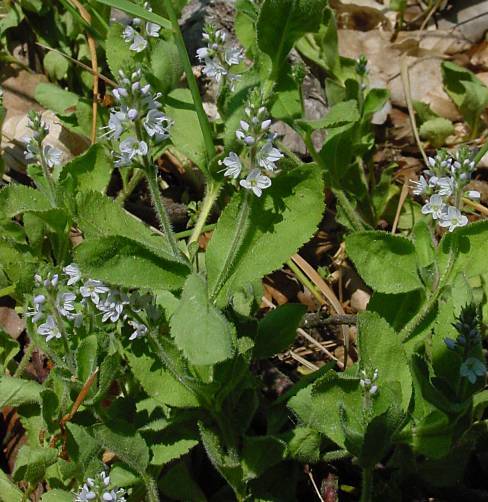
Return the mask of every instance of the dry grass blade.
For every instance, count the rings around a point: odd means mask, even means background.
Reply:
[[[402,208],[408,195],[409,189],[409,184],[410,178],[405,176],[404,183],[402,187],[396,212],[394,221],[392,227],[391,234],[395,234],[399,221]]]
[[[467,198],[463,198],[463,203],[471,207],[479,212],[485,216],[488,216],[488,208],[481,204],[473,201]]]

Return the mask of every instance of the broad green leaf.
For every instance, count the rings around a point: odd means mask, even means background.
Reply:
[[[321,220],[324,208],[322,175],[316,165],[306,165],[282,174],[273,181],[273,185],[265,191],[260,199],[253,198],[249,219],[248,232],[230,274],[217,299],[219,305],[225,305],[234,291],[245,285],[251,283],[278,268],[306,242],[311,238]],[[206,257],[209,291],[214,287],[225,260],[235,232],[235,222],[239,209],[241,198],[240,194],[236,194],[221,215],[208,247]]]
[[[435,260],[435,252],[433,236],[429,227],[425,221],[421,220],[414,225],[413,231],[415,250],[419,267],[424,268],[430,266]]]
[[[43,388],[38,382],[7,376],[0,376],[0,409],[6,406],[16,407],[28,403],[40,403],[40,393]]]
[[[138,5],[134,3],[129,0],[97,0],[98,2],[123,11],[132,16],[140,18],[157,24],[161,26],[166,29],[171,29],[171,23],[165,18]]]
[[[235,5],[236,11],[234,26],[236,36],[242,46],[248,51],[256,42],[256,34],[255,25],[258,13],[256,5],[250,0],[237,0]]]
[[[93,334],[82,340],[76,352],[76,358],[78,374],[78,378],[82,383],[86,382],[97,366],[97,335]]]
[[[363,106],[362,117],[363,121],[370,122],[373,116],[373,114],[381,110],[387,102],[389,97],[389,93],[387,89],[379,88],[374,88],[369,90],[365,98]]]
[[[0,218],[12,218],[17,215],[26,212],[45,211],[51,209],[51,205],[48,200],[40,191],[24,185],[16,184],[11,184],[0,190]]]
[[[454,134],[454,126],[450,120],[442,117],[431,119],[423,123],[419,129],[420,137],[429,141],[434,148],[438,148],[443,146],[448,136]]]
[[[155,89],[165,94],[169,93],[178,83],[183,73],[183,69],[180,58],[177,46],[173,41],[159,40],[154,48],[151,52],[151,73],[147,75],[148,80]]]
[[[171,128],[170,137],[172,142],[176,149],[186,156],[205,172],[208,170],[205,145],[203,135],[200,128],[197,114],[195,110],[191,94],[188,89],[176,89],[167,95],[165,102],[165,109],[169,117],[173,119],[174,123]]]
[[[67,491],[59,489],[53,489],[46,492],[42,495],[41,502],[73,502],[73,494]]]
[[[315,430],[311,428],[302,426],[297,426],[292,430],[291,437],[288,443],[288,451],[291,458],[299,460],[301,462],[314,464],[318,462],[320,458],[320,448],[322,439],[319,433]]]
[[[254,479],[262,475],[267,469],[280,462],[284,459],[286,448],[286,443],[280,439],[272,436],[258,436],[254,437],[248,436],[244,438],[243,450],[241,454],[243,471],[245,481]]]
[[[149,458],[150,454],[149,449],[145,441],[137,431],[131,430],[125,422],[116,431],[109,428],[105,425],[95,425],[92,429],[95,437],[101,444],[105,448],[113,452],[125,463],[140,474],[145,475],[149,462]]]
[[[139,242],[120,236],[86,239],[75,251],[75,259],[85,273],[92,277],[109,283],[131,288],[137,288],[168,289],[173,290],[181,288],[188,272],[187,266],[170,258],[164,251],[156,251],[153,247],[145,246]]]
[[[58,453],[56,449],[47,447],[43,448],[38,447],[36,448],[26,445],[21,447],[18,453],[13,474],[13,479],[16,481],[27,481],[35,484],[44,479],[46,468],[55,462],[58,456]]]
[[[159,443],[152,445],[151,450],[153,455],[151,460],[151,464],[154,465],[162,466],[170,462],[179,458],[190,451],[195,446],[200,442],[195,439],[185,438],[181,439],[175,438],[173,441],[165,443]]]
[[[233,335],[231,326],[220,311],[210,303],[208,296],[206,282],[200,277],[194,274],[189,276],[185,283],[181,299],[177,309],[170,320],[171,332],[177,346],[192,365],[212,365],[230,358],[234,353]]]
[[[56,85],[49,83],[41,83],[37,85],[35,92],[35,99],[43,106],[62,116],[68,116],[74,113],[79,100],[80,99],[78,95],[72,92],[62,89]]]
[[[102,144],[97,143],[93,145],[83,154],[64,165],[59,180],[61,183],[68,178],[72,179],[76,190],[81,192],[90,190],[101,192],[105,191],[111,176],[112,164],[105,149]]]
[[[199,404],[197,399],[188,387],[183,384],[184,380],[179,381],[171,374],[169,370],[164,369],[156,360],[152,354],[134,352],[127,350],[126,355],[131,369],[135,377],[139,381],[146,394],[163,406],[168,405],[176,407],[197,407]]]
[[[345,448],[345,436],[341,421],[339,406],[343,406],[347,410],[357,416],[362,408],[362,397],[359,384],[359,379],[345,379],[332,370],[314,383],[301,390],[289,400],[289,406],[301,421],[303,425],[318,431],[324,434],[340,447]]]
[[[24,498],[23,493],[9,478],[6,473],[5,474],[1,468],[0,471],[0,502],[23,502]]]
[[[266,358],[271,357],[285,350],[292,344],[296,337],[296,331],[306,311],[306,307],[301,304],[284,304],[271,311],[259,322],[257,335],[254,348],[254,356],[258,358]]]
[[[95,395],[93,397],[93,402],[95,403],[104,398],[105,394],[109,389],[112,383],[117,376],[121,368],[120,361],[120,357],[118,353],[114,353],[105,357],[103,361],[100,366],[100,370],[98,379],[98,383]]]
[[[271,108],[271,115],[276,119],[290,122],[292,119],[300,117],[302,113],[302,107],[301,98],[297,83],[293,78],[289,71],[280,77],[281,78],[273,90],[273,98]]]
[[[102,463],[100,459],[103,448],[102,444],[90,434],[85,427],[69,421],[66,426],[68,432],[67,439],[67,451],[72,459],[82,466],[84,475],[91,475],[96,473],[102,467]]]
[[[16,340],[11,337],[0,328],[0,373],[4,374],[7,367],[9,363],[15,356],[19,352],[20,348],[19,344]]]
[[[439,117],[430,107],[428,104],[421,101],[413,100],[413,106],[418,120],[421,124],[429,120],[434,119]]]
[[[44,67],[48,75],[51,80],[60,80],[64,78],[67,72],[69,67],[69,63],[67,59],[63,56],[57,52],[53,51],[48,51],[44,57],[43,61]]]
[[[355,100],[347,100],[339,103],[333,106],[323,118],[313,122],[314,128],[333,128],[345,125],[345,124],[357,122],[360,118],[357,101]]]
[[[264,0],[259,13],[256,28],[258,45],[261,51],[268,55],[271,59],[273,68],[272,73],[272,78],[277,78],[288,54],[297,40],[306,33],[318,31],[325,4],[324,0]]]
[[[125,42],[122,36],[124,28],[120,23],[112,23],[107,34],[106,45],[106,57],[108,66],[113,76],[117,79],[119,78],[118,72],[125,69],[129,65],[132,60],[133,56],[137,56],[137,54],[129,49],[130,44]]]
[[[417,273],[415,246],[406,238],[379,231],[365,231],[346,236],[346,249],[349,257],[353,262],[362,278],[373,290],[383,293],[402,293],[421,288],[422,284]]]
[[[438,251],[439,268],[442,272],[448,268],[452,259],[455,259],[451,272],[450,277],[454,278],[459,272],[470,278],[487,272],[486,261],[486,244],[488,241],[488,220],[483,220],[457,229],[450,233],[446,233],[439,244]]]
[[[380,390],[383,383],[394,382],[399,382],[401,387],[401,408],[405,413],[408,408],[412,393],[412,380],[407,358],[398,335],[385,320],[375,313],[371,312],[361,312],[358,317],[358,321],[360,364],[368,374],[378,368],[378,386]]]

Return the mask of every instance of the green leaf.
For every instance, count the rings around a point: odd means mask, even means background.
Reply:
[[[106,45],[106,55],[107,63],[113,76],[117,79],[119,78],[118,72],[125,69],[132,60],[132,55],[136,54],[129,49],[130,44],[125,42],[122,36],[124,28],[121,24],[115,23],[110,26],[107,34]]]
[[[430,107],[428,104],[420,101],[413,100],[413,106],[418,119],[421,124],[429,120],[434,119],[439,117]]]
[[[73,498],[73,494],[69,492],[59,489],[50,490],[42,495],[41,502],[72,502]]]
[[[415,246],[406,238],[379,231],[365,231],[346,236],[346,248],[348,255],[353,262],[364,281],[376,291],[384,293],[402,293],[423,287],[417,272]]]
[[[202,134],[190,91],[187,89],[176,89],[167,95],[165,103],[165,109],[169,117],[173,119],[174,123],[171,129],[171,140],[176,149],[192,161],[206,173],[208,169],[206,161],[206,152],[204,139]]]
[[[19,343],[11,337],[0,328],[0,373],[4,374],[10,361],[13,359],[20,349]]]
[[[183,69],[177,47],[173,41],[159,40],[151,52],[151,73],[147,75],[147,79],[155,89],[166,95],[166,94],[176,87],[183,73]]]
[[[345,447],[345,436],[341,421],[340,405],[349,411],[349,415],[357,416],[362,407],[362,397],[358,379],[345,378],[333,371],[332,371],[312,384],[301,390],[291,398],[288,405],[300,419],[303,425],[318,431],[324,434],[341,448]]]
[[[24,445],[19,451],[15,464],[15,468],[13,474],[13,479],[16,481],[26,481],[30,483],[36,484],[44,478],[47,467],[57,461],[58,454],[57,450],[53,448],[43,448]]]
[[[82,340],[77,350],[76,355],[78,378],[82,383],[86,382],[97,366],[97,335],[93,334]]]
[[[40,403],[40,393],[43,388],[41,385],[36,382],[8,376],[0,376],[0,409],[6,406],[16,407],[28,403]]]
[[[246,481],[257,478],[263,474],[266,470],[275,465],[284,459],[286,448],[286,443],[278,438],[271,436],[258,436],[254,437],[248,436],[244,438],[244,446],[241,454],[244,477]]]
[[[62,116],[68,116],[74,113],[79,100],[80,99],[78,95],[72,92],[62,89],[55,84],[47,83],[41,83],[37,85],[35,92],[35,99],[43,106]]]
[[[9,478],[6,473],[5,473],[0,468],[0,502],[23,502],[24,498],[23,493]]]
[[[217,299],[218,304],[223,305],[227,303],[232,293],[247,284],[251,283],[278,268],[312,236],[321,220],[324,209],[323,190],[323,183],[319,169],[312,164],[283,173],[273,181],[273,185],[265,191],[261,199],[253,199],[249,219],[248,234],[240,250],[232,270]],[[213,288],[223,265],[233,238],[236,218],[239,210],[240,197],[238,193],[223,211],[208,247],[206,257],[209,291]]]
[[[290,121],[301,116],[302,110],[301,98],[297,83],[288,71],[282,76],[273,90],[273,99],[271,107],[271,115],[278,120]]]
[[[171,29],[171,24],[168,20],[163,17],[140,6],[128,0],[97,0],[98,2],[115,8],[123,11],[131,15],[131,16],[140,18],[157,24],[161,26],[166,29]]]
[[[188,272],[188,267],[180,262],[176,262],[163,251],[156,251],[153,247],[145,246],[139,242],[120,236],[86,239],[75,251],[75,259],[85,273],[93,277],[109,283],[131,288],[137,288],[168,289],[173,290],[181,288]]]
[[[62,183],[69,178],[73,179],[74,187],[77,192],[90,191],[104,192],[110,180],[112,169],[112,163],[109,158],[105,149],[102,144],[98,143],[93,145],[84,153],[66,164],[63,168],[60,175],[59,182]]]
[[[177,346],[183,353],[190,363],[196,365],[212,365],[230,358],[234,353],[233,335],[230,325],[220,311],[209,302],[206,284],[202,278],[194,274],[189,276],[185,283],[180,303],[170,322],[171,332]]]
[[[177,463],[164,473],[161,479],[159,480],[158,485],[163,494],[175,500],[179,500],[193,502],[206,502],[207,499],[189,471],[186,463],[182,461]]]
[[[160,363],[156,361],[154,355],[147,353],[137,353],[127,350],[126,355],[131,369],[135,377],[148,395],[162,406],[167,405],[184,408],[189,407],[196,407],[200,404],[195,396],[182,382],[177,380],[169,371],[163,368]]]
[[[151,461],[152,465],[162,466],[178,458],[187,453],[200,442],[197,440],[184,438],[182,439],[175,439],[166,443],[159,443],[151,446],[151,450],[153,454]]]
[[[84,474],[88,475],[95,474],[102,466],[101,460],[99,460],[103,447],[101,443],[91,435],[90,435],[85,427],[69,421],[66,426],[68,432],[67,441],[67,450],[71,459],[72,459],[82,466]]]
[[[407,358],[398,335],[385,320],[375,313],[371,312],[361,312],[358,317],[358,333],[360,360],[361,367],[366,370],[368,374],[378,368],[378,386],[381,392],[382,384],[390,382],[399,382],[401,387],[401,396],[397,396],[401,403],[401,409],[406,412],[409,405],[412,393],[412,380]]]
[[[450,120],[440,117],[425,121],[419,129],[420,137],[429,141],[434,148],[439,148],[444,144],[448,136],[454,134],[454,126]]]
[[[48,51],[44,57],[43,61],[44,67],[48,75],[51,80],[60,80],[65,77],[69,67],[69,63],[67,59],[63,56],[57,52],[53,51]]]
[[[450,259],[451,250],[458,250],[454,264],[450,275],[453,279],[459,272],[463,274],[468,278],[477,276],[486,273],[486,242],[488,242],[488,220],[483,220],[457,229],[450,233],[446,233],[442,239],[438,247],[439,257],[438,255],[439,268],[441,271],[447,268]]]
[[[113,452],[126,464],[137,472],[144,476],[149,463],[149,458],[150,454],[149,449],[145,441],[137,431],[133,430],[124,422],[116,432],[103,425],[95,425],[92,429],[95,437],[101,444],[105,448]]]
[[[254,356],[258,358],[266,358],[271,357],[287,349],[293,342],[296,336],[296,331],[306,311],[306,307],[301,304],[284,304],[271,311],[259,322],[257,335],[254,348]]]
[[[24,185],[16,184],[9,184],[0,191],[0,218],[11,218],[25,212],[45,211],[51,209],[51,205],[48,200],[40,191]]]
[[[432,233],[427,223],[423,220],[419,220],[415,225],[413,229],[414,241],[417,258],[418,266],[424,268],[433,264],[435,260],[435,251]]]
[[[318,31],[325,3],[321,0],[264,0],[258,16],[256,28],[258,45],[261,51],[270,57],[272,64],[272,78],[276,79],[294,43],[306,33]]]
[[[355,100],[347,100],[339,103],[333,106],[325,116],[325,117],[314,122],[315,125],[321,124],[317,128],[333,128],[345,125],[345,124],[357,122],[360,118],[357,101]]]
[[[109,389],[112,383],[117,376],[119,372],[121,367],[120,362],[120,357],[118,353],[114,353],[105,357],[103,361],[100,366],[100,369],[97,389],[92,401],[94,404],[102,399],[103,399],[106,393]]]
[[[292,458],[304,463],[311,463],[313,464],[319,462],[320,458],[320,449],[322,440],[320,434],[315,430],[311,428],[303,426],[298,426],[293,429],[291,437],[288,444],[288,450],[289,454]]]

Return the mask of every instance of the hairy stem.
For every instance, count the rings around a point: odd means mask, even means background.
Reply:
[[[152,201],[159,221],[162,229],[170,245],[172,251],[172,255],[176,258],[181,258],[181,253],[179,249],[167,211],[163,204],[159,189],[157,178],[157,169],[155,168],[146,168],[145,171],[147,181]]]
[[[70,349],[68,341],[68,336],[66,332],[64,322],[59,312],[54,298],[52,293],[47,296],[48,304],[56,322],[56,324],[62,336],[63,345],[64,347],[67,364],[72,374],[72,375],[76,375],[76,367],[74,358],[73,354]]]
[[[25,350],[21,360],[15,371],[13,376],[21,378],[26,367],[29,362],[35,347],[34,346],[34,342],[33,344],[32,339],[29,344]]]
[[[232,271],[232,267],[247,232],[247,226],[250,209],[250,191],[246,190],[244,196],[239,212],[237,216],[235,229],[231,245],[226,256],[221,270],[216,280],[215,285],[210,295],[210,301],[214,302]]]
[[[361,493],[360,502],[371,502],[372,498],[373,488],[373,472],[372,468],[363,468],[362,475],[362,486]]]
[[[122,205],[123,205],[126,200],[132,193],[139,184],[144,177],[144,172],[140,169],[135,169],[134,173],[126,185],[123,190],[120,191],[115,200]]]
[[[198,217],[190,238],[188,243],[189,245],[197,241],[207,220],[207,219],[220,191],[221,183],[214,182],[207,185],[206,193],[202,203]]]
[[[43,174],[43,176],[46,181],[48,189],[48,196],[50,201],[53,208],[57,206],[55,188],[55,184],[50,172],[50,169],[44,157],[42,147],[42,143],[40,142],[38,143],[39,151],[39,159]]]
[[[181,31],[179,26],[178,19],[171,0],[164,0],[164,6],[172,25],[173,33],[182,65],[185,72],[187,81],[193,100],[198,119],[203,136],[207,155],[207,163],[216,155],[213,139],[212,129],[208,118],[205,112],[196,79],[193,73],[192,67]]]

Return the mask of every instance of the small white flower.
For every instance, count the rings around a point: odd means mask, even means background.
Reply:
[[[444,213],[447,207],[443,200],[441,196],[437,194],[431,196],[428,203],[423,206],[421,211],[423,215],[431,214],[434,220],[439,219]]]
[[[454,193],[455,189],[455,181],[453,178],[449,177],[442,177],[437,180],[437,186],[439,189],[438,193],[439,195],[448,197],[452,195]]]
[[[160,111],[156,109],[151,109],[147,114],[143,122],[144,127],[147,133],[151,137],[155,137],[158,142],[169,137],[169,129],[172,124],[172,120],[168,118],[165,114]]]
[[[62,337],[62,335],[59,329],[53,316],[48,315],[46,322],[40,325],[37,330],[38,334],[46,337],[46,342],[48,342],[54,338],[58,339]]]
[[[138,155],[142,156],[148,154],[148,147],[146,141],[138,141],[135,137],[130,136],[122,141],[120,144],[120,152],[131,160]]]
[[[111,490],[103,493],[102,500],[105,502],[126,502],[126,500],[124,496],[126,490],[120,489],[117,490]]]
[[[418,181],[412,181],[413,190],[412,190],[415,195],[422,195],[426,193],[428,191],[429,187],[427,181],[424,176],[421,175]]]
[[[120,292],[115,290],[111,290],[105,300],[98,303],[97,308],[103,313],[102,318],[102,322],[106,322],[108,319],[112,322],[117,322],[123,313],[124,307],[125,305],[129,304],[129,300],[127,296]]]
[[[150,22],[146,22],[146,31],[147,35],[154,38],[158,38],[161,27],[161,26],[155,23]]]
[[[466,192],[465,191],[465,196],[471,199],[479,200],[480,198],[480,192],[475,190],[470,190]]]
[[[203,47],[196,50],[197,57],[201,63],[207,60],[210,56],[210,52],[208,48],[207,47]]]
[[[262,121],[261,126],[261,131],[263,131],[267,130],[270,126],[272,121],[270,120],[272,119],[269,119]]]
[[[242,61],[244,56],[243,54],[243,50],[237,47],[231,47],[226,49],[225,48],[224,57],[225,60],[228,65],[237,65]]]
[[[22,139],[26,146],[26,150],[24,151],[25,159],[28,160],[35,160],[37,159],[39,154],[39,150],[38,145],[36,141],[33,137],[27,137],[27,136]]]
[[[238,129],[235,134],[236,134],[237,139],[238,139],[248,145],[251,145],[255,143],[255,139],[252,135],[248,134],[250,127],[249,123],[245,121],[241,120],[240,123],[241,129]]]
[[[204,67],[202,71],[205,76],[214,81],[218,83],[227,75],[227,70],[219,63],[213,59],[207,59]]]
[[[259,169],[253,169],[246,178],[240,181],[240,185],[244,188],[252,191],[257,197],[261,197],[262,193],[262,190],[267,188],[271,185],[271,181],[269,177],[262,175]]]
[[[452,232],[455,228],[464,226],[468,224],[468,218],[460,212],[460,210],[453,206],[449,206],[446,213],[442,214],[440,218],[439,225],[443,227],[448,227],[449,232]]]
[[[79,268],[76,264],[72,263],[71,264],[63,268],[63,271],[69,278],[66,285],[70,286],[74,284],[75,284],[81,280],[81,272]]]
[[[56,301],[56,305],[59,312],[63,317],[71,318],[72,313],[75,309],[74,303],[76,299],[76,295],[71,292],[66,292],[64,293],[58,293]]]
[[[220,165],[224,165],[225,169],[224,176],[234,178],[234,179],[238,178],[241,172],[242,168],[242,164],[240,159],[238,155],[234,152],[230,152],[228,156],[219,162]]]
[[[92,279],[88,279],[84,284],[84,285],[80,287],[80,293],[83,298],[90,298],[96,306],[100,301],[100,297],[99,295],[107,293],[111,290],[100,281]]]
[[[279,161],[283,156],[283,155],[277,148],[273,147],[272,142],[266,142],[256,155],[257,160],[259,165],[268,171],[274,171],[276,168],[275,162]]]
[[[115,98],[118,101],[122,101],[123,99],[128,97],[128,91],[123,87],[118,87],[112,90],[112,94]]]
[[[134,332],[130,335],[129,340],[131,341],[144,336],[147,334],[148,328],[144,324],[134,321],[129,321],[128,324],[134,328]]]
[[[96,499],[96,493],[90,490],[90,489],[87,484],[84,484],[81,489],[79,493],[76,495],[75,502],[87,502],[92,501]]]
[[[136,52],[141,52],[146,49],[148,43],[146,39],[131,26],[127,25],[124,30],[122,36],[125,42],[130,43],[129,49]]]
[[[46,298],[44,295],[40,294],[41,295],[36,295],[33,300],[34,307],[33,311],[30,307],[26,313],[26,316],[32,318],[32,322],[35,323],[41,319],[43,315],[43,312],[42,307],[46,300]]]

